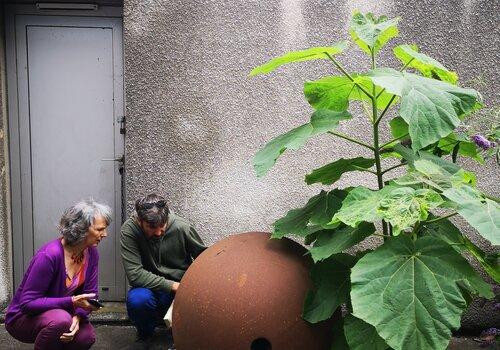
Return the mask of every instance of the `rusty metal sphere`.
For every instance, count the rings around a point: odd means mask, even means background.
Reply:
[[[173,311],[173,335],[177,350],[317,350],[328,350],[331,342],[332,324],[328,321],[312,325],[302,319],[301,314],[305,295],[312,285],[309,275],[311,259],[303,254],[307,251],[300,244],[288,239],[270,240],[270,233],[251,232],[231,236],[215,244],[202,253],[189,268],[183,278],[176,295]]]

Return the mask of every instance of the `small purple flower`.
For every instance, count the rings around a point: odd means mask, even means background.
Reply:
[[[489,328],[483,331],[482,330],[481,336],[495,336],[500,334],[500,330],[497,328],[496,328],[492,327],[494,328]]]
[[[481,342],[480,347],[482,348],[486,348],[494,344],[496,336],[500,334],[500,330],[496,328],[490,328],[488,329],[483,331],[480,336],[479,341]]]
[[[493,307],[496,311],[500,311],[500,303],[495,303]]]
[[[492,147],[494,147],[494,143],[491,142],[482,135],[478,134],[471,136],[472,141],[476,144],[476,145],[484,150],[486,150]]]

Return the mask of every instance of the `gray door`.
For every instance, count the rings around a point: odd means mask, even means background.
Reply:
[[[108,237],[99,246],[100,257],[99,278],[100,297],[104,300],[124,300],[125,288],[125,279],[119,254],[119,230],[121,222],[122,204],[120,168],[122,164],[112,159],[118,159],[124,155],[123,137],[120,133],[120,120],[123,115],[122,32],[121,18],[45,16],[15,16],[15,50],[16,64],[8,66],[9,75],[16,75],[17,92],[8,86],[9,94],[17,94],[17,111],[10,111],[10,131],[11,139],[12,189],[15,283],[17,287],[34,252],[46,242],[59,236],[56,229],[58,220],[64,209],[76,201],[90,197],[108,204],[114,209],[114,219],[108,231]]]

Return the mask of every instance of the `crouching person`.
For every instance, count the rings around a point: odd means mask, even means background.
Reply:
[[[137,200],[135,204],[135,213],[121,227],[121,254],[124,267],[128,280],[131,286],[127,296],[127,310],[129,317],[137,329],[138,342],[148,343],[153,335],[156,326],[166,313],[174,298],[182,277],[194,259],[206,248],[195,229],[184,219],[170,212],[165,199],[157,194],[150,194],[145,197]]]
[[[32,259],[7,311],[5,321],[6,330],[17,340],[28,343],[34,343],[34,350],[56,350],[60,349],[83,350],[89,349],[95,341],[95,332],[87,317],[90,312],[96,310],[86,299],[97,297],[99,256],[96,247],[107,235],[107,228],[111,221],[111,209],[106,205],[89,200],[77,203],[66,210],[60,220],[59,230],[62,237],[52,240],[41,247]]]

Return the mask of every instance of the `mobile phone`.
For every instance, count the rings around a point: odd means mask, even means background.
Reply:
[[[104,307],[104,303],[103,305],[99,300],[95,299],[87,299],[87,300],[91,305],[95,307],[100,308]]]

